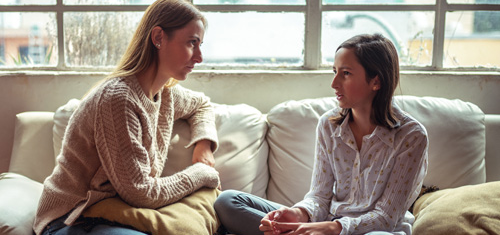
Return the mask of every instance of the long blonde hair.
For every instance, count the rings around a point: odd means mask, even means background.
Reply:
[[[108,79],[118,77],[124,77],[138,74],[146,70],[152,64],[157,62],[158,54],[158,50],[153,44],[151,37],[153,27],[160,26],[169,38],[178,29],[182,28],[193,20],[201,20],[205,28],[208,25],[206,19],[196,7],[188,1],[184,0],[157,0],[147,8],[135,32],[133,37],[119,63],[113,72],[105,78]],[[176,84],[177,80],[171,78],[166,86],[172,86]]]

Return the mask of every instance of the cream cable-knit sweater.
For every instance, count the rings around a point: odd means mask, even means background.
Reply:
[[[200,93],[194,92],[177,85],[170,88],[163,88],[157,96],[155,101],[148,99],[145,95],[135,76],[124,78],[115,78],[107,81],[84,98],[70,119],[64,138],[61,154],[57,158],[57,165],[53,172],[46,180],[33,227],[36,234],[40,234],[50,222],[70,212],[65,224],[73,224],[86,208],[103,199],[118,195],[131,206],[146,208],[158,208],[177,201],[204,186],[214,188],[219,185],[219,177],[215,169],[201,163],[195,164],[169,177],[160,177],[166,161],[174,120],[186,118],[191,127],[191,141],[188,147],[203,139],[212,140],[214,152],[218,145],[213,111],[208,98]]]

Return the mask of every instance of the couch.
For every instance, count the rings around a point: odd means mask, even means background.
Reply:
[[[220,147],[215,154],[216,168],[219,172],[223,189],[236,189],[251,193],[287,205],[291,205],[302,199],[309,187],[313,163],[315,134],[315,130],[318,119],[324,112],[337,106],[335,97],[301,100],[291,100],[277,105],[265,114],[247,104],[229,105],[214,103]],[[459,216],[460,211],[455,212],[454,195],[465,193],[478,192],[474,187],[483,187],[486,192],[479,198],[473,195],[469,197],[461,198],[461,202],[482,207],[494,207],[488,199],[500,185],[495,181],[500,180],[500,145],[497,141],[500,137],[500,115],[486,115],[474,104],[459,100],[431,97],[397,96],[394,102],[402,109],[417,119],[426,127],[429,137],[429,163],[428,172],[423,185],[440,187],[439,191],[426,194],[415,202],[417,208],[415,225],[422,226],[419,231],[414,225],[414,234],[431,234],[427,229],[440,229],[444,231],[456,231],[452,234],[461,234],[456,226],[469,218]],[[53,112],[32,111],[16,114],[15,138],[9,170],[0,176],[0,234],[32,234],[31,228],[39,197],[43,187],[41,183],[51,172],[55,165],[55,158],[61,149],[61,143],[68,120],[80,101],[73,99]],[[189,138],[189,130],[186,121],[176,121],[167,163],[163,173],[167,175],[184,168],[191,163],[191,149],[184,148]],[[500,234],[500,227],[492,215],[487,214],[486,227],[483,222],[474,234]],[[437,210],[448,212],[450,222],[446,225],[441,222],[448,218],[436,218],[430,215]],[[432,210],[431,205],[444,205],[440,200],[447,201],[448,208]],[[470,226],[475,226],[479,223],[472,221]]]

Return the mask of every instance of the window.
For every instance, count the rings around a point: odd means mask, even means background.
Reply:
[[[359,33],[380,33],[392,40],[397,47],[403,69],[430,70],[500,70],[500,52],[500,0],[206,0],[192,0],[204,13],[209,23],[202,49],[205,61],[197,68],[208,69],[327,69],[331,68],[336,47],[346,39]],[[127,46],[144,11],[154,0],[3,0],[0,4],[0,68],[14,70],[29,67],[50,70],[108,70],[117,64]]]

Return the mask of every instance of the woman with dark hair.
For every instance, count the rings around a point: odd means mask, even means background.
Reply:
[[[358,35],[342,43],[336,51],[333,69],[334,75],[332,85],[340,107],[327,112],[320,118],[317,128],[317,140],[311,186],[304,199],[290,208],[249,194],[233,190],[224,191],[217,199],[214,206],[225,229],[230,233],[245,234],[411,234],[411,227],[414,217],[408,210],[420,191],[427,168],[427,148],[428,142],[426,130],[420,123],[400,110],[393,102],[392,98],[399,81],[399,65],[397,51],[392,43],[381,35]]]
[[[203,62],[200,47],[204,37],[206,22],[200,11],[187,1],[181,0],[156,0],[146,11],[119,65],[101,84],[90,91],[82,100],[70,119],[64,138],[61,154],[57,158],[57,165],[53,172],[46,180],[33,227],[36,234],[145,234],[133,229],[123,227],[110,223],[94,224],[82,218],[82,213],[94,204],[107,198],[117,196],[130,205],[134,207],[155,209],[175,202],[203,187],[217,188],[220,182],[218,173],[213,167],[215,163],[213,153],[218,147],[213,110],[208,98],[202,94],[180,87],[176,82],[185,80],[196,64]],[[192,165],[177,173],[167,177],[160,176],[167,158],[173,124],[176,119],[186,119],[191,127],[191,141],[188,146],[194,146]]]

